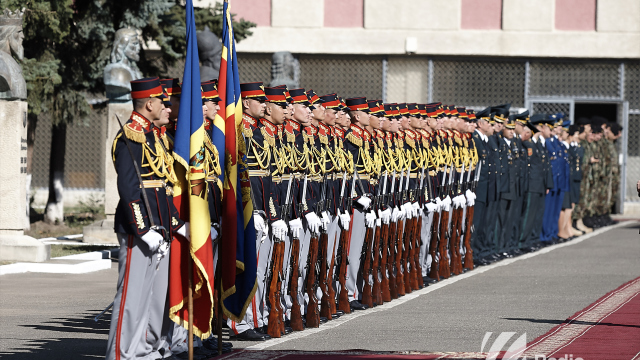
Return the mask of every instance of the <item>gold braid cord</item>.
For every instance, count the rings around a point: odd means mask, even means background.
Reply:
[[[174,160],[173,157],[165,152],[160,142],[161,141],[155,133],[155,145],[153,150],[146,142],[142,144],[143,160],[141,166],[142,168],[149,167],[151,172],[144,174],[140,174],[144,177],[149,177],[155,174],[157,177],[164,178],[170,183],[177,184],[178,180],[173,167]]]

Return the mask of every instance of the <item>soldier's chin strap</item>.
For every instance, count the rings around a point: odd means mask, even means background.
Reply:
[[[162,226],[156,225],[153,218],[148,198],[145,189],[141,187],[141,192],[146,210],[147,210],[148,217],[150,224],[150,229],[155,231],[162,235],[163,239],[163,242],[169,243],[170,242],[168,238],[169,235],[166,229]],[[124,128],[120,118],[116,114],[116,118],[120,126],[123,133],[122,139],[123,139],[126,145],[132,161],[134,165],[134,169],[136,173],[140,185],[142,186],[143,182],[141,174],[131,148],[129,141],[125,135],[124,137]],[[159,260],[163,258],[164,256],[159,257]]]

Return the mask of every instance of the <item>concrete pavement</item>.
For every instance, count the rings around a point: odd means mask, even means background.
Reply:
[[[526,332],[529,342],[625,282],[640,276],[638,222],[612,229],[576,243],[568,243],[553,249],[547,248],[537,255],[529,254],[523,258],[511,259],[461,275],[407,296],[400,302],[395,302],[331,322],[315,330],[292,334],[280,339],[257,344],[236,342],[233,346],[244,347],[253,345],[270,350],[287,349],[314,350],[364,349],[386,351],[479,351],[485,332],[499,333],[505,331]],[[93,317],[113,300],[117,275],[117,263],[111,269],[83,275],[39,274],[21,274],[0,276],[0,315],[3,325],[0,329],[0,357],[15,359],[79,359],[104,357],[108,328],[108,316],[99,323],[93,323]]]

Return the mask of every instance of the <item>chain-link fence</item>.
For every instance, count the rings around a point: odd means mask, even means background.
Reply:
[[[64,186],[68,188],[81,189],[104,189],[104,159],[107,110],[105,105],[93,106],[93,111],[84,119],[77,119],[74,123],[67,126],[66,137],[65,166]],[[51,133],[52,127],[50,114],[42,113],[38,118],[32,164],[32,188],[48,188],[49,174],[49,166],[51,146]]]
[[[531,61],[529,69],[529,96],[559,97],[574,97],[600,99],[607,99],[620,98],[620,63],[563,61],[564,62],[538,61]]]
[[[511,103],[512,107],[524,107],[525,71],[525,61],[516,62],[495,60],[491,61],[467,61],[442,59],[433,61],[433,100],[449,104],[458,104],[468,106],[485,106]]]

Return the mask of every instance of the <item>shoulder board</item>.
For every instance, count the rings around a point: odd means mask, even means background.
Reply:
[[[146,138],[144,129],[140,123],[136,122],[129,122],[123,126],[125,136],[130,140],[139,143],[146,143]]]
[[[352,127],[348,132],[345,137],[346,139],[355,145],[359,147],[362,147],[363,143],[362,134],[362,130],[356,127]]]

